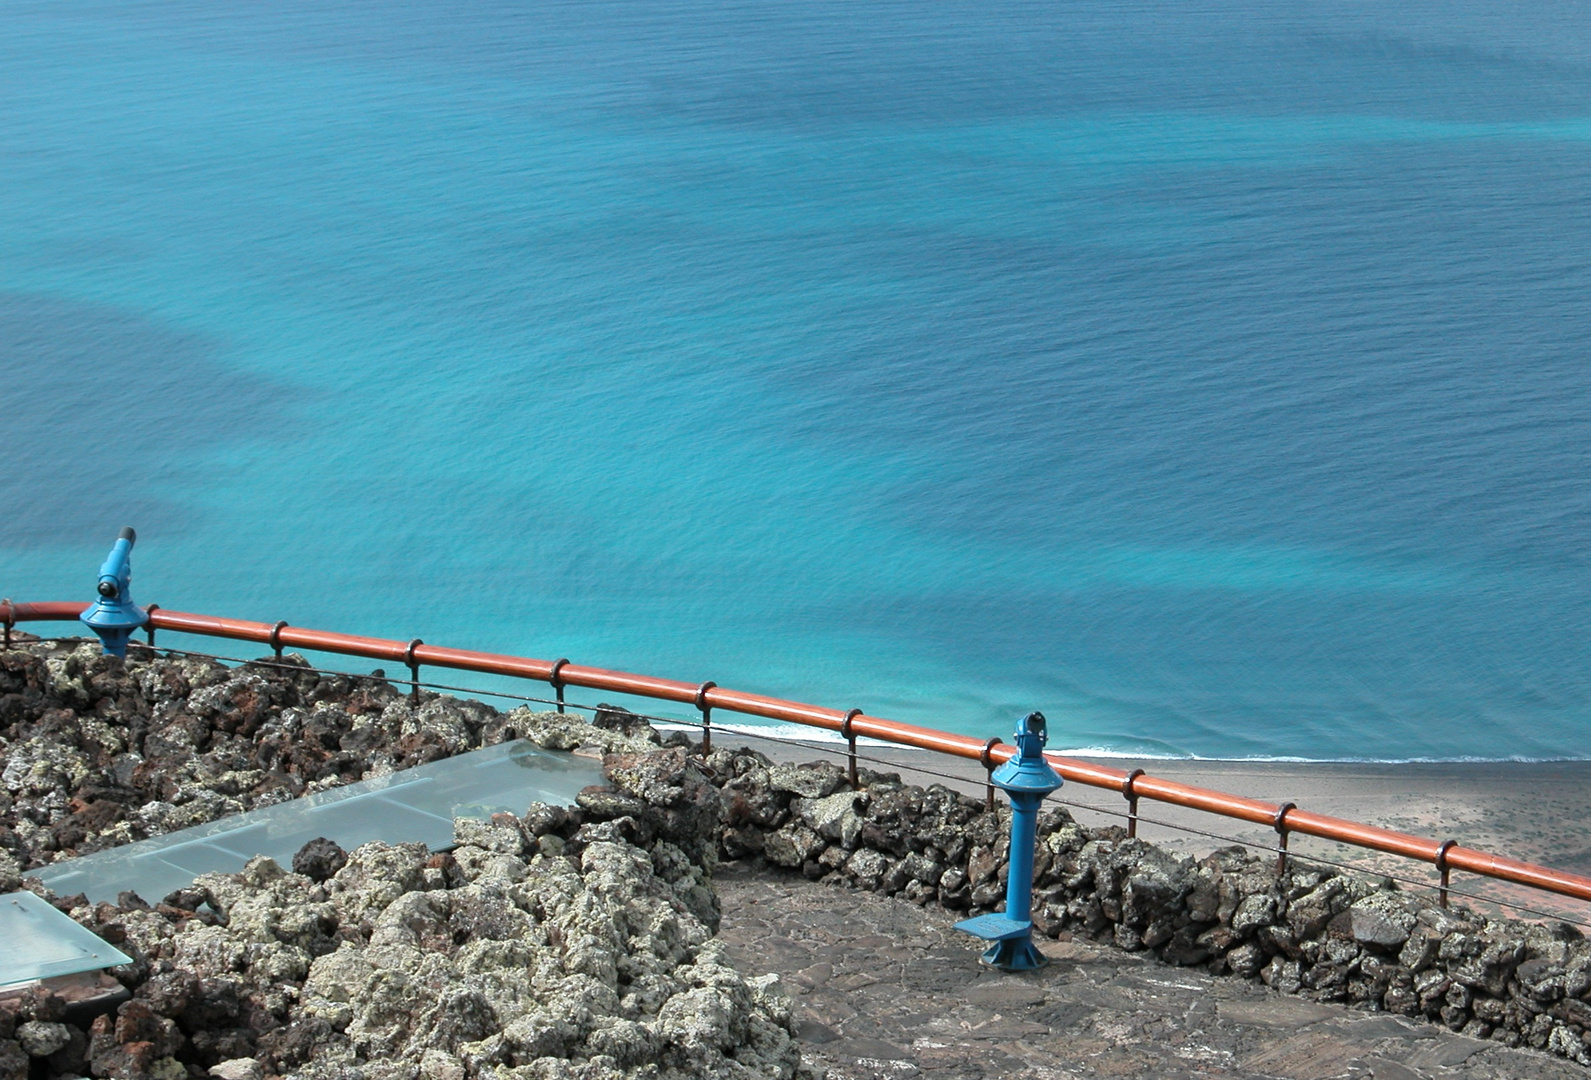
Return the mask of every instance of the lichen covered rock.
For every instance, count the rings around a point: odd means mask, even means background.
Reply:
[[[346,865],[320,884],[260,857],[238,875],[204,874],[184,898],[206,913],[162,903],[155,911],[83,906],[72,914],[101,933],[145,923],[122,941],[147,976],[125,973],[136,995],[86,1033],[86,1061],[94,1075],[135,1079],[189,1076],[189,1065],[215,1076],[362,1077],[372,1078],[569,1076],[665,1080],[794,1077],[800,1062],[789,1010],[773,980],[748,980],[727,965],[698,909],[697,878],[680,870],[681,849],[662,839],[648,850],[570,817],[562,854],[517,854],[464,844],[450,855],[432,856],[420,845],[367,844],[348,854]],[[34,1018],[16,1028],[18,1046],[34,1058],[60,1053],[76,1028]],[[506,822],[480,838],[497,842]]]

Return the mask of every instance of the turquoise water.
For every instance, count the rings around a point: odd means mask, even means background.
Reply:
[[[0,590],[17,599],[84,599],[118,526],[139,528],[134,594],[143,604],[575,660],[742,687],[992,736],[1041,707],[1059,744],[1129,753],[1384,759],[1591,756],[1591,490],[1591,30],[1574,4],[1143,4],[676,2],[0,5],[0,354],[8,466],[1,475]]]

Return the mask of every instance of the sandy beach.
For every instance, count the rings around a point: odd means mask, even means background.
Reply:
[[[1108,764],[1122,769],[1142,768],[1151,775],[1271,802],[1292,802],[1308,810],[1438,839],[1578,873],[1591,873],[1591,761],[1536,763],[1502,762],[1412,763],[1318,763],[1111,759]],[[1163,846],[1198,856],[1234,841],[1274,849],[1276,837],[1269,829],[1142,799],[1138,834]],[[885,746],[859,748],[874,768],[897,768],[910,783],[944,782],[967,792],[983,791],[983,770],[976,762]],[[1435,886],[1439,877],[1432,867],[1308,837],[1293,836],[1289,848],[1296,857],[1328,860]],[[1591,904],[1455,873],[1452,890],[1529,906],[1568,919],[1591,922]],[[1070,783],[1057,794],[1085,825],[1123,824],[1126,802],[1115,792]],[[743,742],[781,761],[845,755],[834,743],[776,743],[759,738]],[[725,732],[714,740],[721,745],[735,744],[738,734]]]

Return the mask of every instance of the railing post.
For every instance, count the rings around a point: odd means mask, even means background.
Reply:
[[[560,677],[561,669],[570,662],[567,658],[558,658],[553,664],[548,677],[549,682],[555,690],[557,703],[557,712],[561,714],[565,712],[564,686]]]
[[[1289,835],[1285,820],[1288,812],[1296,808],[1296,804],[1290,801],[1279,806],[1273,820],[1273,827],[1278,835],[1278,853],[1275,871],[1278,877],[1285,873],[1287,864]]]
[[[991,756],[992,749],[1004,741],[997,737],[987,741],[980,755],[980,761],[986,772],[986,794],[985,807],[988,812],[993,812],[995,808],[995,786],[993,782],[993,774],[996,767]]]
[[[1458,843],[1454,840],[1448,839],[1441,844],[1436,853],[1434,863],[1440,874],[1439,899],[1439,906],[1444,909],[1448,908],[1449,900],[1450,868],[1447,861],[1448,851]]]
[[[289,625],[286,621],[278,621],[271,627],[269,640],[275,659],[282,660],[283,651],[280,639],[280,632]]]
[[[711,705],[706,702],[706,693],[717,686],[714,681],[706,681],[700,685],[695,694],[695,704],[701,714],[703,731],[701,756],[704,760],[712,753],[711,742]]]
[[[151,647],[155,645],[156,628],[154,617],[155,612],[160,609],[160,605],[156,604],[150,604],[145,609],[148,620],[145,626],[147,644]]]
[[[9,650],[12,645],[12,631],[14,616],[12,602],[8,597],[0,601],[0,606],[4,611],[4,647]]]
[[[853,728],[854,719],[863,714],[863,710],[854,708],[847,712],[841,723],[840,731],[847,741],[848,747],[848,777],[850,786],[853,791],[858,790],[859,786],[856,749],[856,738]]]
[[[418,705],[420,701],[419,664],[415,658],[415,648],[423,644],[422,639],[415,638],[408,643],[405,653],[405,661],[411,673],[411,703]]]
[[[1009,866],[1004,913],[983,915],[956,923],[957,929],[992,943],[981,959],[986,963],[1007,971],[1031,970],[1048,962],[1032,943],[1031,907],[1037,815],[1045,796],[1061,786],[1062,779],[1044,758],[1042,749],[1046,739],[1045,720],[1041,712],[1032,712],[1018,726],[1015,737],[1020,752],[991,775],[991,783],[1008,792],[1013,812],[1008,860]]]
[[[1127,833],[1128,838],[1135,838],[1137,834],[1138,816],[1138,797],[1134,789],[1136,780],[1146,772],[1141,768],[1135,768],[1124,777],[1121,787],[1122,793],[1128,804]]]

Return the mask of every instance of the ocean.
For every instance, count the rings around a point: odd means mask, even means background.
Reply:
[[[1588,758],[1591,749],[1591,22],[1577,2],[1259,3],[814,0],[103,3],[0,3],[0,403],[5,422],[0,591],[17,600],[91,599],[97,565],[122,524],[138,528],[133,597],[171,608],[539,656],[734,686],[991,737],[1040,708],[1055,746],[1121,755],[1331,759]]]

